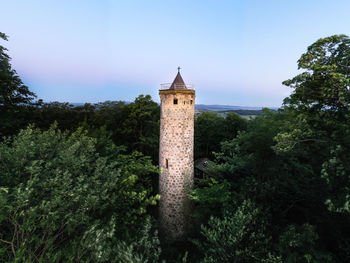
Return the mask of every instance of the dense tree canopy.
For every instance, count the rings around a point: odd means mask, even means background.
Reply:
[[[211,112],[204,112],[198,116],[195,120],[194,139],[195,137],[195,157],[198,158],[202,157],[206,157],[213,158],[213,152],[216,152],[220,150],[220,142],[232,139],[237,136],[239,131],[243,131],[246,127],[247,121],[237,114],[235,113],[229,113],[225,118],[215,113]]]
[[[9,55],[6,53],[7,49],[0,45],[0,102],[0,106],[4,106],[8,107],[17,105],[21,103],[27,103],[34,99],[35,95],[33,92],[29,91],[28,87],[24,85],[20,78],[17,74],[15,70],[11,67]],[[8,37],[3,33],[0,32],[0,39],[7,41]]]
[[[7,53],[6,54],[7,50],[4,46],[0,45],[0,137],[4,135],[8,135],[8,131],[13,129],[22,122],[18,117],[21,110],[17,107],[21,106],[22,107],[30,102],[35,98],[35,94],[29,90],[27,86],[25,86],[16,72],[11,66],[10,61],[11,59]],[[8,41],[8,37],[4,33],[0,32],[0,40]]]
[[[349,123],[350,115],[350,38],[344,35],[335,35],[317,41],[309,47],[306,53],[302,55],[298,63],[299,68],[306,70],[292,79],[283,82],[294,89],[291,96],[285,99],[284,103],[287,110],[293,112],[295,120],[291,131],[280,133],[277,137],[278,145],[282,150],[289,149],[299,143],[308,144],[318,150],[324,157],[318,171],[327,181],[333,194],[331,198],[328,202],[330,206],[336,209],[342,209],[350,212],[350,192],[348,188],[350,180],[350,165],[349,161],[350,147],[350,127]]]
[[[157,216],[151,208],[161,198],[156,193],[159,129],[159,105],[148,95],[141,95],[132,102],[113,101],[79,106],[59,102],[47,103],[39,101],[35,104],[30,103],[35,96],[20,80],[10,64],[6,49],[0,46],[0,108],[0,262],[159,262],[164,259],[168,262],[232,262],[309,263],[350,262],[350,39],[343,34],[320,39],[310,46],[297,63],[303,72],[283,83],[293,89],[278,111],[263,109],[255,119],[245,120],[233,112],[225,116],[211,112],[201,113],[195,120],[195,156],[212,159],[203,178],[195,178],[195,189],[188,195],[194,204],[193,218],[196,223],[189,239],[175,244],[160,243],[157,236]],[[4,34],[0,34],[3,40],[8,39]]]
[[[284,82],[285,85],[290,86],[294,89],[292,95],[285,99],[285,104],[304,111],[313,109],[316,112],[321,113],[321,109],[325,111],[331,110],[340,113],[344,111],[348,111],[350,104],[350,97],[349,90],[350,84],[349,80],[350,76],[350,38],[344,35],[334,35],[334,36],[323,38],[308,47],[307,52],[302,55],[298,62],[299,69],[304,69],[304,72],[291,79]]]
[[[267,224],[263,235],[272,237],[269,244],[271,254],[281,257],[283,262],[348,262],[350,258],[349,254],[350,234],[349,200],[350,166],[350,116],[349,112],[350,100],[349,80],[350,64],[350,39],[342,34],[318,40],[307,49],[298,62],[299,68],[306,71],[283,83],[293,88],[292,94],[284,100],[284,107],[277,112],[265,111],[265,114],[249,122],[246,131],[241,132],[235,139],[221,142],[221,150],[216,155],[216,164],[208,170],[209,178],[201,181],[191,195],[192,199],[196,201],[197,207],[202,213],[200,220],[205,223],[213,213],[218,218],[208,220],[209,228],[204,228],[204,240],[197,245],[201,248],[205,244],[236,249],[230,238],[231,231],[226,230],[230,221],[226,211],[238,211],[241,203],[251,199],[261,210],[260,220]],[[240,257],[236,254],[230,259],[224,259],[220,262],[240,262]],[[210,249],[205,246],[204,259],[210,258]],[[251,248],[249,256],[259,252],[258,248]],[[205,209],[209,204],[211,209]],[[216,236],[220,237],[214,242]]]
[[[1,207],[0,212],[0,258],[5,262],[82,262],[120,262],[117,258],[122,251],[118,251],[118,246],[127,246],[127,241],[134,242],[137,235],[144,225],[148,206],[155,205],[159,197],[152,194],[152,176],[157,175],[157,168],[151,164],[150,159],[136,152],[130,155],[123,154],[123,149],[114,145],[111,141],[105,144],[103,153],[96,150],[98,140],[90,137],[81,129],[71,134],[61,132],[54,127],[44,132],[29,126],[29,128],[20,132],[18,136],[0,143],[0,179],[2,190],[0,194]]]
[[[73,131],[82,126],[89,131],[89,134],[94,137],[98,136],[101,132],[107,134],[113,141],[116,145],[125,146],[128,152],[139,151],[151,156],[154,163],[157,163],[158,159],[159,123],[159,105],[151,99],[149,95],[140,95],[134,102],[128,103],[120,101],[109,101],[93,104],[87,103],[81,106],[75,106],[69,103],[63,103],[57,102],[45,103],[40,101],[35,105],[21,105],[15,110],[8,111],[6,116],[2,119],[10,118],[11,126],[0,126],[0,133],[7,136],[16,134],[21,129],[26,128],[28,124],[34,123],[38,128],[47,129],[56,121],[59,128],[64,131]]]

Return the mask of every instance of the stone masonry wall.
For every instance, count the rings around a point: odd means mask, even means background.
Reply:
[[[194,90],[160,90],[161,106],[160,133],[159,164],[161,171],[159,182],[159,188],[161,197],[160,204],[160,230],[165,238],[171,241],[180,239],[186,234],[186,230],[189,222],[190,210],[190,203],[187,197],[189,190],[193,187],[194,165],[194,114],[195,94]],[[177,104],[174,104],[174,99],[177,99]]]

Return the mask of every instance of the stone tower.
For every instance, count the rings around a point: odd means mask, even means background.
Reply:
[[[159,164],[160,170],[159,189],[161,197],[160,204],[160,230],[168,241],[174,241],[182,238],[186,234],[190,219],[191,206],[187,196],[189,191],[193,187],[194,165],[194,116],[195,92],[191,85],[185,84],[180,74],[180,68],[178,68],[178,72],[172,84],[162,84],[159,92],[161,104],[160,127]]]

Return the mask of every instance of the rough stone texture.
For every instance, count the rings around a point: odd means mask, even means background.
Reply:
[[[194,116],[195,94],[195,90],[172,90],[160,90],[159,94],[161,101],[160,133],[159,164],[161,172],[159,182],[159,188],[161,197],[160,204],[160,230],[165,238],[171,241],[180,239],[186,235],[187,229],[190,219],[191,206],[187,196],[189,190],[193,187],[194,165],[193,159],[194,157]],[[174,104],[174,99],[177,99],[177,104]]]

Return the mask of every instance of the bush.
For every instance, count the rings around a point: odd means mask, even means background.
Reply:
[[[3,205],[0,211],[0,262],[83,262],[87,261],[102,262],[98,247],[103,244],[103,250],[113,252],[117,247],[115,243],[104,241],[124,240],[128,242],[143,227],[146,217],[146,212],[149,205],[155,205],[159,197],[152,195],[151,179],[157,172],[157,167],[153,166],[150,159],[136,152],[130,155],[125,155],[122,148],[114,146],[112,142],[106,142],[100,154],[96,149],[99,140],[89,137],[81,128],[71,134],[62,132],[54,126],[47,131],[42,132],[32,127],[22,130],[17,136],[7,139],[0,144],[0,188],[7,189],[8,193],[1,191],[0,201]]]
[[[266,236],[264,232],[265,227],[263,221],[259,215],[259,209],[255,207],[253,203],[249,201],[244,201],[240,207],[238,207],[236,211],[228,213],[221,219],[219,218],[211,217],[207,226],[202,225],[201,229],[201,233],[203,237],[203,241],[194,241],[204,256],[202,263],[203,262],[207,263],[212,262],[247,262],[251,263],[272,262],[281,262],[280,258],[275,256],[270,253],[269,245],[270,237]]]

